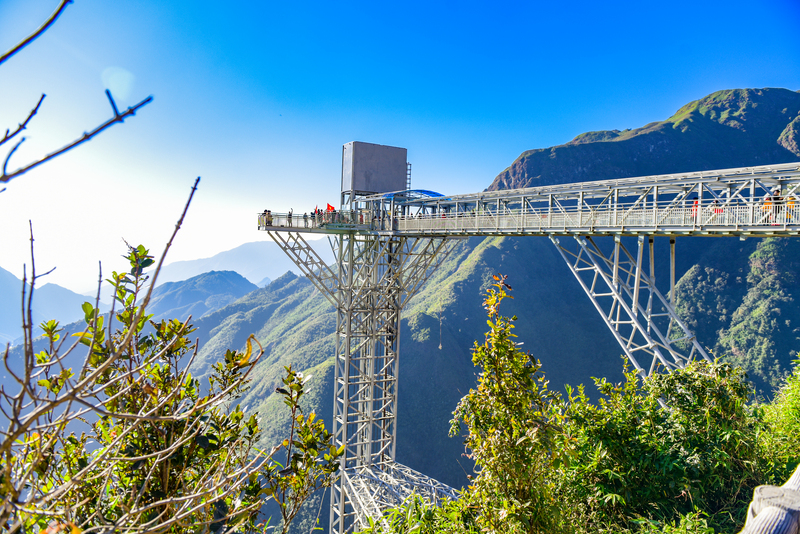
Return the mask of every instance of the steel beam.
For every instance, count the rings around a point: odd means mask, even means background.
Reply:
[[[397,387],[401,308],[416,293],[448,253],[450,241],[440,238],[362,235],[352,232],[333,235],[332,246],[338,262],[335,269],[325,265],[311,245],[295,231],[269,231],[275,241],[336,309],[333,435],[337,446],[345,446],[340,462],[340,477],[332,489],[331,512],[331,532],[350,532],[357,525],[364,526],[366,516],[378,521],[386,506],[400,504],[395,497],[402,494],[386,489],[395,482],[404,484],[410,494],[416,482],[422,484],[418,490],[428,487],[441,487],[446,495],[453,495],[451,489],[395,463]]]

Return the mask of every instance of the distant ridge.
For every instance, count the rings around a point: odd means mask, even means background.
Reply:
[[[234,271],[211,271],[193,277],[187,280],[175,282],[167,282],[155,288],[147,311],[154,314],[154,319],[167,318],[177,318],[184,319],[190,314],[195,320],[205,315],[226,306],[247,294],[259,288]]]
[[[44,320],[55,319],[64,324],[82,318],[81,304],[90,299],[55,284],[47,283],[42,285],[37,285],[34,292],[33,307],[33,321],[36,326]],[[23,335],[21,327],[22,307],[21,299],[22,281],[5,269],[0,268],[0,302],[5,303],[0,308],[0,344],[12,343]]]
[[[289,258],[271,241],[258,241],[244,244],[230,250],[219,253],[211,257],[193,260],[179,261],[167,264],[161,270],[158,280],[158,284],[186,280],[203,273],[214,271],[234,271],[253,283],[263,287],[265,279],[274,280],[286,272],[296,268]],[[329,247],[317,246],[325,261],[332,262],[333,256]]]
[[[616,130],[583,133],[566,144],[524,152],[507,168],[496,177],[488,189],[493,190],[531,187],[566,183],[781,163],[800,161],[800,93],[784,89],[739,89],[719,91],[684,106],[667,120],[648,124],[640,128],[622,131]]]

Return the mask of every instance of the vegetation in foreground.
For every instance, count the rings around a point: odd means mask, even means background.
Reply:
[[[333,437],[313,414],[304,415],[299,403],[309,378],[286,367],[282,387],[277,390],[291,413],[290,434],[269,452],[256,448],[260,433],[258,417],[235,402],[248,387],[249,373],[263,353],[248,340],[246,352],[227,351],[223,361],[215,364],[207,387],[189,373],[189,365],[198,348],[189,338],[194,330],[188,319],[152,321],[145,309],[152,287],[143,271],[154,261],[142,245],[128,249],[129,271],[111,273],[117,309],[105,317],[90,303],[84,303],[86,329],[68,349],[57,321],[41,324],[50,347],[34,353],[29,294],[25,326],[25,356],[20,369],[11,369],[6,348],[5,365],[19,386],[16,393],[0,388],[0,408],[6,418],[0,437],[0,532],[164,532],[263,532],[269,526],[258,522],[264,503],[271,498],[278,503],[283,521],[279,527],[285,533],[303,502],[315,491],[332,483],[341,451],[333,446]],[[71,356],[81,343],[89,348],[85,359]]]
[[[365,532],[496,532],[501,533],[586,532],[654,532],[695,533],[736,532],[741,528],[754,486],[767,483],[781,485],[800,460],[800,365],[769,405],[752,402],[752,390],[743,371],[728,364],[697,362],[680,371],[644,379],[626,369],[624,383],[614,384],[599,378],[594,383],[602,398],[592,404],[582,388],[568,388],[566,397],[550,390],[539,360],[519,349],[513,333],[515,317],[504,317],[498,309],[511,290],[504,277],[496,277],[484,300],[489,326],[484,342],[473,346],[473,362],[480,370],[477,387],[464,396],[454,412],[451,435],[464,434],[467,454],[476,461],[476,474],[460,499],[437,508],[413,496],[400,508],[390,512],[384,525],[374,525]]]

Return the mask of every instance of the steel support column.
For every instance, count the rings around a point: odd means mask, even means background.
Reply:
[[[435,501],[455,494],[452,489],[395,462],[397,386],[401,307],[416,293],[447,254],[446,244],[455,242],[444,238],[423,238],[392,235],[365,235],[352,232],[334,236],[332,243],[337,260],[336,270],[326,266],[308,243],[298,233],[270,232],[274,240],[335,307],[337,316],[335,344],[334,410],[332,428],[336,445],[344,447],[338,480],[331,492],[331,532],[342,533],[367,525],[368,517],[378,520],[385,507],[396,505],[413,492]],[[397,491],[388,490],[389,485],[399,484]]]
[[[370,480],[381,480],[380,473],[395,470],[398,355],[401,310],[404,303],[417,292],[446,254],[442,252],[446,241],[441,238],[411,238],[394,235],[380,236],[349,233],[338,236],[337,318],[333,433],[337,444],[345,447],[341,462],[339,482],[333,487],[331,509],[331,532],[350,532],[357,523],[364,527],[366,517],[378,518],[373,515],[376,510],[384,511],[384,498],[375,509],[374,501],[375,489],[370,486]],[[374,473],[374,478],[357,475],[365,472]]]

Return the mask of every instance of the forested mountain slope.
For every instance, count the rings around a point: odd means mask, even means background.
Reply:
[[[153,314],[155,319],[166,318],[184,318],[189,315],[198,318],[222,307],[253,291],[258,287],[236,272],[230,271],[211,271],[190,278],[184,281],[164,283],[155,288],[152,295],[148,311]]]
[[[464,485],[470,466],[459,439],[446,437],[451,413],[458,399],[475,385],[475,377],[469,350],[487,328],[481,297],[492,273],[508,273],[514,299],[504,312],[519,315],[516,332],[524,346],[541,360],[552,387],[590,382],[591,375],[621,380],[621,349],[547,238],[472,238],[459,241],[445,262],[405,310],[401,329],[397,460],[454,486]],[[492,182],[491,188],[518,187],[620,177],[798,161],[797,134],[800,94],[782,89],[721,91],[683,107],[671,119],[626,132],[596,132],[580,136],[566,145],[524,153]],[[678,273],[685,273],[678,285],[678,309],[696,331],[700,341],[717,355],[742,363],[765,394],[781,379],[799,347],[796,327],[800,318],[796,297],[796,274],[800,241],[721,238],[678,239]],[[268,285],[196,321],[203,344],[195,369],[200,374],[228,348],[242,348],[249,333],[255,333],[268,352],[255,373],[252,389],[242,401],[251,409],[259,409],[266,426],[265,445],[274,443],[288,420],[273,392],[284,364],[313,373],[314,377],[306,403],[327,421],[331,420],[335,313],[308,281],[289,273]],[[666,240],[657,239],[657,281],[666,292]],[[317,512],[319,500],[310,505],[306,521]],[[323,507],[322,522],[327,522],[327,509]]]

